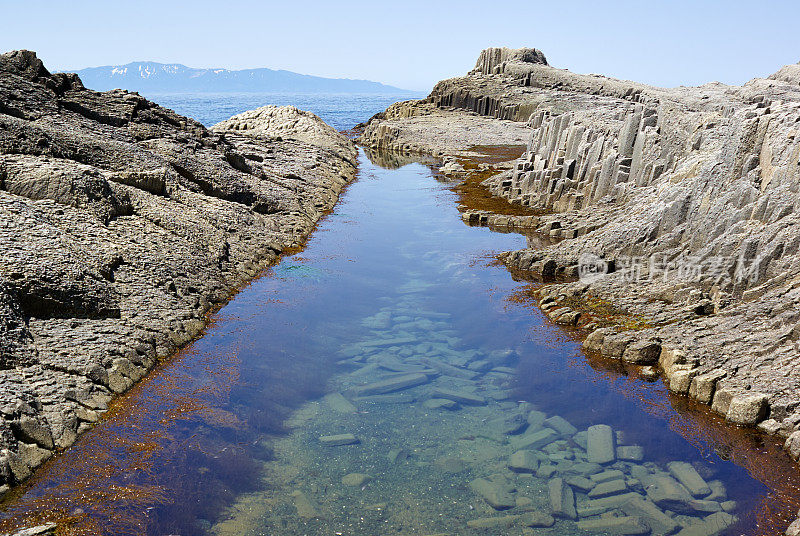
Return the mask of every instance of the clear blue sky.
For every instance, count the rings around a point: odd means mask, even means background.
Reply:
[[[370,79],[410,89],[427,90],[439,79],[460,75],[471,69],[480,50],[488,46],[535,47],[543,51],[552,65],[583,73],[598,73],[663,86],[694,85],[715,80],[739,84],[754,77],[769,75],[783,65],[800,61],[800,1],[790,1],[582,1],[476,1],[406,0],[395,2],[375,1],[205,1],[74,1],[0,0],[0,50],[35,49],[51,71],[150,60],[199,67],[253,68],[270,67],[323,76]]]

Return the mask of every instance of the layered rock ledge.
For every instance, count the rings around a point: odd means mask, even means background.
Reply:
[[[444,174],[460,167],[457,157],[470,156],[472,145],[502,145],[525,130],[526,150],[510,171],[495,174],[483,183],[494,195],[539,214],[521,218],[465,213],[467,221],[502,221],[538,231],[560,241],[547,247],[510,252],[502,257],[509,266],[556,282],[539,290],[539,303],[554,321],[585,329],[588,351],[639,366],[647,377],[663,375],[670,389],[710,406],[733,424],[759,426],[763,431],[786,438],[786,448],[796,460],[800,457],[800,132],[800,66],[787,66],[767,79],[755,79],[738,88],[721,84],[665,89],[594,75],[582,75],[551,67],[538,50],[486,50],[468,76],[439,82],[426,99],[395,104],[367,124],[360,142],[369,147],[445,156]],[[491,123],[487,131],[461,136],[464,123],[480,129]]]
[[[300,245],[355,174],[356,146],[312,114],[292,108],[266,107],[222,123],[211,129],[134,94],[120,90],[101,93],[85,89],[75,74],[50,74],[33,52],[19,51],[0,55],[0,361],[0,497],[58,450],[67,447],[101,418],[114,396],[127,390],[151,368],[202,332],[207,313],[275,260],[282,251]]]

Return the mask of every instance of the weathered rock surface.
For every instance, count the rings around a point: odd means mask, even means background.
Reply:
[[[125,90],[100,93],[85,89],[75,74],[50,74],[33,52],[21,51],[0,55],[0,263],[0,487],[25,479],[54,449],[68,447],[106,408],[113,396],[133,386],[154,364],[201,333],[205,314],[271,263],[283,249],[300,244],[355,173],[356,147],[314,116],[292,109],[271,109],[246,117],[247,130],[226,122],[212,130]]]
[[[539,213],[524,225],[560,241],[502,255],[508,267],[560,282],[542,287],[537,293],[543,310],[557,322],[592,329],[586,349],[636,365],[659,366],[646,374],[663,373],[670,390],[708,404],[734,424],[751,426],[770,418],[763,430],[788,438],[800,424],[800,176],[800,65],[788,65],[767,79],[754,79],[738,88],[721,84],[665,89],[594,75],[582,75],[551,67],[534,53],[491,50],[483,52],[475,69],[466,76],[440,81],[426,99],[395,104],[367,124],[361,139],[366,146],[439,155],[468,155],[475,139],[486,145],[511,145],[522,124],[530,127],[527,150],[514,166],[483,181],[492,194]],[[798,441],[786,441],[787,450],[799,452]],[[472,130],[460,138],[469,121]]]

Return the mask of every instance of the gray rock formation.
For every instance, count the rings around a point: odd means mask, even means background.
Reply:
[[[419,151],[442,156],[470,154],[452,130],[454,141],[447,145],[447,122],[453,118],[496,118],[494,129],[511,122],[531,128],[526,151],[511,170],[491,177],[484,183],[493,194],[542,215],[524,220],[518,227],[532,227],[561,242],[547,247],[512,252],[503,257],[508,266],[547,278],[582,279],[543,287],[539,294],[541,306],[554,320],[596,331],[587,339],[586,348],[633,364],[658,365],[671,391],[692,396],[739,425],[761,425],[762,430],[787,437],[800,427],[800,221],[800,65],[789,65],[767,79],[755,79],[738,88],[721,84],[665,89],[594,75],[580,75],[492,49],[483,52],[476,68],[466,76],[439,82],[427,99],[397,104],[367,124],[361,141],[370,146]],[[610,321],[591,308],[599,302],[612,304],[619,313]],[[418,128],[422,118],[435,125],[435,137]],[[492,216],[480,215],[480,221],[492,222]]]
[[[503,47],[501,48],[489,48],[482,51],[477,61],[473,72],[485,74],[495,74],[502,73],[506,68],[509,63],[524,63],[548,65],[547,61],[544,55],[540,50],[531,48],[511,49]]]
[[[354,177],[356,148],[313,115],[293,109],[272,109],[269,122],[259,113],[248,119],[248,129],[229,130],[224,124],[214,131],[125,90],[99,93],[85,89],[75,74],[50,74],[33,52],[21,51],[0,55],[0,278],[0,494],[23,479],[55,449],[67,447],[98,418],[113,396],[126,390],[160,360],[198,335],[204,326],[204,314],[271,263],[283,249],[300,244],[324,212],[332,207],[342,187]]]

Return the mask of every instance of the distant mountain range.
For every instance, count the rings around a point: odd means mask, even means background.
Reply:
[[[163,92],[219,93],[236,92],[268,93],[273,92],[333,93],[416,93],[411,91],[367,80],[337,79],[305,75],[283,70],[276,70],[265,68],[240,70],[191,68],[180,64],[165,64],[154,62],[135,62],[124,65],[94,67],[76,71],[87,88],[102,91],[119,88],[146,93]]]

